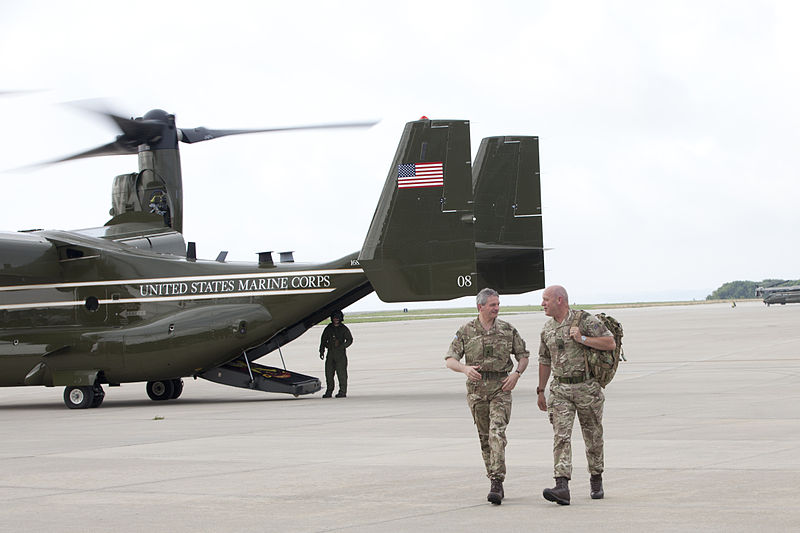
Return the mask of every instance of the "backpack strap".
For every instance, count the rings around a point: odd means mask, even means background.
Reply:
[[[584,318],[584,314],[589,314],[583,310],[575,310],[573,321],[570,327],[578,327],[580,332],[579,322]],[[587,353],[589,348],[584,345],[582,351],[584,356],[585,366],[585,378],[588,379],[591,377],[590,369],[588,361]]]
[[[579,327],[579,323],[583,317],[584,313],[587,313],[583,310],[575,310],[573,322],[572,321],[571,327]]]

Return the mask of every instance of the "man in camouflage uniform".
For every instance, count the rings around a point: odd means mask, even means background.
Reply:
[[[342,323],[344,318],[342,311],[338,310],[331,313],[331,322],[324,329],[321,337],[319,350],[320,360],[325,357],[325,351],[327,347],[327,359],[325,363],[326,383],[326,391],[322,398],[331,398],[334,387],[334,372],[339,381],[339,391],[336,395],[337,398],[345,398],[347,391],[347,362],[346,348],[353,343],[353,338],[348,328]]]
[[[604,398],[599,382],[589,374],[586,359],[588,349],[613,350],[616,345],[611,332],[597,319],[589,313],[570,309],[566,290],[560,286],[552,286],[544,289],[542,305],[545,315],[551,317],[542,328],[539,352],[539,385],[537,389],[537,403],[540,410],[547,411],[554,430],[554,475],[557,486],[543,490],[543,497],[562,505],[569,505],[570,499],[568,484],[572,470],[571,435],[576,411],[583,435],[590,475],[591,499],[603,499],[602,474],[604,467],[602,418]],[[552,370],[553,375],[549,399],[545,398],[544,390]]]
[[[493,504],[499,505],[504,497],[503,484],[506,472],[505,462],[506,430],[511,414],[512,404],[511,393],[528,364],[529,354],[524,341],[513,326],[497,318],[499,310],[499,294],[492,289],[486,288],[477,294],[478,317],[459,328],[449,348],[445,358],[447,368],[467,375],[467,400],[478,432],[482,454],[491,486],[487,499]],[[518,360],[517,368],[512,373],[513,365],[511,354]],[[465,364],[460,361],[464,356]]]

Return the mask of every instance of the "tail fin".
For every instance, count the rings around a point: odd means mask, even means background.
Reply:
[[[515,294],[544,288],[544,267],[538,137],[506,137],[484,138],[478,152],[474,169],[474,182],[475,242],[477,270],[481,284],[494,288],[502,293]]]
[[[538,169],[538,142],[535,138],[523,137],[486,139],[482,144],[475,174],[471,166],[469,122],[456,120],[431,121],[426,119],[407,123],[358,261],[382,301],[446,300],[476,294],[482,287],[491,286],[502,293],[518,293],[542,288],[544,283]]]

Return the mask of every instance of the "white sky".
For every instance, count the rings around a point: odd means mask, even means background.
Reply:
[[[548,284],[565,284],[574,303],[703,298],[724,282],[738,279],[799,278],[800,249],[791,237],[800,224],[797,148],[800,137],[800,4],[789,1],[405,1],[386,6],[377,1],[217,2],[4,1],[0,3],[0,91],[39,90],[33,93],[0,97],[0,171],[76,153],[112,141],[118,133],[110,124],[60,103],[102,97],[120,115],[139,116],[156,107],[175,113],[179,127],[240,128],[383,119],[372,129],[239,136],[182,147],[186,238],[197,242],[199,256],[212,258],[224,248],[230,260],[256,260],[256,252],[294,250],[297,262],[323,261],[360,249],[405,122],[421,117],[471,120],[474,155],[481,138],[494,135],[539,135]],[[4,200],[0,220],[2,230],[83,228],[102,225],[108,218],[112,177],[137,170],[135,156],[88,159],[30,171],[0,173]],[[505,304],[539,304],[541,291],[502,299]],[[354,309],[387,308],[373,294]]]

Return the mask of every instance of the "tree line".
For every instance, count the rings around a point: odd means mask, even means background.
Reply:
[[[739,299],[756,298],[755,291],[757,287],[765,287],[763,288],[796,285],[800,284],[800,280],[765,279],[759,282],[753,281],[734,281],[725,283],[706,297],[706,300]]]

